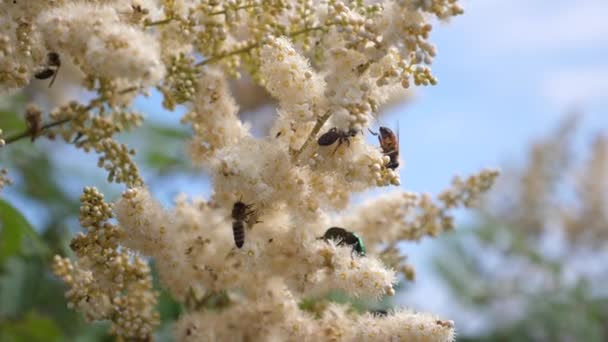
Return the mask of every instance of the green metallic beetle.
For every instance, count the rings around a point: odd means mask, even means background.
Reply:
[[[336,241],[337,246],[340,246],[344,244],[352,246],[354,252],[361,256],[365,256],[366,252],[365,244],[363,240],[358,234],[351,232],[339,227],[332,227],[327,230],[323,236],[319,238],[326,241],[330,239]]]

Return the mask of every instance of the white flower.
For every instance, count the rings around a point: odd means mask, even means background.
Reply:
[[[123,23],[116,9],[108,5],[100,5],[83,2],[65,4],[40,15],[38,19],[38,24],[44,39],[50,48],[60,53],[63,58],[70,57],[78,61],[85,73],[104,78],[123,78],[146,85],[156,85],[162,78],[165,71],[160,59],[160,48],[156,39],[133,26]]]

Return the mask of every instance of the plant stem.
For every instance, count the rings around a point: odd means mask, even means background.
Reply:
[[[27,137],[31,137],[32,133],[28,128],[22,132],[15,134],[4,139],[6,145],[10,144]],[[66,123],[72,120],[71,117],[55,121],[44,125],[40,128],[39,133],[49,129]],[[92,100],[88,106],[84,108],[84,112],[90,110],[94,108],[96,103],[97,103],[103,98],[99,97]],[[138,89],[138,87],[129,87],[118,92],[118,94],[125,94],[134,91]]]
[[[296,158],[306,149],[311,142],[316,136],[322,127],[332,115],[332,112],[328,110],[327,112],[318,118],[317,119],[315,125],[311,131],[309,135],[306,140],[298,150],[294,152],[293,157]]]
[[[262,42],[258,42],[252,43],[240,49],[210,57],[207,59],[194,65],[197,67],[201,67],[207,64],[215,62],[224,58],[248,52],[256,48],[261,46]],[[286,35],[291,38],[310,32],[324,29],[335,24],[330,23],[323,26],[317,26],[305,28],[297,31],[292,32]]]
[[[146,27],[157,26],[166,24],[172,21],[174,19],[170,17],[171,18],[168,18],[152,22],[146,23],[143,25]]]

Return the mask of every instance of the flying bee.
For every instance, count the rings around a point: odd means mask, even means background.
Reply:
[[[239,249],[243,246],[245,237],[245,224],[248,220],[250,216],[255,214],[257,212],[252,209],[252,205],[248,205],[239,200],[234,205],[232,210],[233,226],[232,225],[235,244]]]
[[[361,256],[365,256],[366,252],[366,248],[363,240],[357,233],[350,232],[343,228],[337,227],[332,227],[327,230],[323,236],[317,239],[322,239],[326,241],[330,239],[336,241],[336,245],[339,246],[346,244],[347,245],[352,246],[353,252],[355,252]]]
[[[389,156],[390,160],[386,165],[387,168],[394,170],[399,166],[398,155],[399,157],[399,144],[398,137],[394,134],[392,130],[386,127],[381,126],[379,129],[380,133],[376,133],[370,130],[369,130],[373,135],[377,136],[384,155]]]
[[[338,140],[338,144],[332,153],[332,156],[336,151],[345,141],[349,147],[350,145],[350,138],[356,136],[358,131],[354,129],[349,129],[348,131],[340,130],[334,127],[325,133],[321,135],[318,139],[318,144],[321,146],[329,146],[333,144]]]
[[[49,52],[47,55],[47,59],[45,69],[42,70],[34,75],[35,78],[43,80],[44,79],[52,78],[49,84],[49,89],[54,82],[61,64],[61,62],[59,54],[55,52]]]

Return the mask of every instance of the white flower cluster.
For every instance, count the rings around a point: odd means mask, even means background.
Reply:
[[[25,86],[32,78],[45,78],[58,72],[62,61],[76,64],[85,75],[82,86],[99,94],[88,105],[66,104],[51,112],[52,124],[37,122],[22,136],[60,136],[85,150],[92,149],[101,154],[100,165],[109,171],[109,178],[130,186],[115,206],[118,225],[100,223],[112,217],[109,212],[92,213],[84,202],[85,226],[98,222],[94,230],[73,240],[80,260],[94,254],[96,246],[111,243],[111,252],[100,264],[120,275],[126,265],[143,272],[146,282],[131,296],[117,297],[110,311],[95,312],[89,304],[76,307],[113,320],[117,336],[126,336],[123,323],[139,319],[136,308],[144,306],[146,319],[136,336],[148,337],[158,318],[149,312],[156,297],[150,287],[150,273],[138,262],[131,266],[125,250],[154,258],[162,285],[190,311],[177,322],[177,337],[184,340],[303,340],[356,341],[365,340],[452,341],[454,324],[426,315],[398,310],[385,317],[349,312],[347,307],[329,304],[313,313],[299,307],[309,297],[320,301],[330,290],[340,290],[350,295],[377,298],[393,294],[398,270],[409,278],[413,271],[394,248],[398,241],[418,239],[453,228],[449,209],[470,203],[490,186],[497,174],[490,170],[456,183],[434,202],[429,196],[405,193],[377,200],[353,213],[343,215],[352,194],[381,186],[400,185],[398,169],[400,162],[398,137],[386,127],[380,127],[378,143],[367,144],[364,137],[380,109],[398,89],[437,83],[428,66],[437,52],[428,40],[431,18],[446,19],[462,12],[456,0],[388,0],[370,3],[351,1],[140,0],[127,3],[116,0],[63,0],[38,3],[29,7],[18,1],[0,8],[0,86],[2,90]],[[191,126],[194,134],[189,146],[192,159],[211,174],[214,191],[209,201],[179,199],[173,209],[162,208],[147,191],[131,157],[136,152],[113,140],[113,133],[139,125],[141,116],[125,114],[135,94],[154,86],[162,92],[164,106],[172,110],[182,103],[189,109],[182,122]],[[239,100],[231,94],[228,77],[244,74],[265,88],[276,101],[277,114],[268,136],[254,137],[238,116]],[[80,292],[69,299],[81,303],[102,277],[100,272],[83,273],[77,277],[83,283],[73,283],[74,265],[59,257],[55,271]],[[97,240],[97,232],[112,233],[112,242]],[[97,192],[88,188],[89,197],[99,200]]]
[[[354,295],[377,297],[394,293],[393,286],[396,280],[394,272],[384,269],[379,261],[372,256],[356,257],[349,248],[338,247],[333,243],[316,239],[324,233],[323,225],[312,226],[306,231],[298,231],[290,227],[290,217],[286,215],[266,215],[259,218],[264,221],[255,224],[255,230],[247,230],[245,244],[242,249],[235,249],[231,224],[225,209],[212,203],[204,202],[189,203],[183,199],[179,199],[173,212],[163,210],[144,189],[130,189],[117,204],[117,218],[126,232],[124,245],[152,256],[157,260],[161,279],[179,298],[184,298],[192,286],[199,286],[203,289],[216,291],[240,289],[254,298],[260,286],[280,275],[284,284],[298,297],[326,292],[333,289],[341,289]]]
[[[269,37],[268,42],[261,50],[261,57],[262,63],[260,72],[266,77],[265,84],[268,91],[280,101],[279,106],[284,113],[289,113],[292,120],[296,121],[310,121],[317,112],[315,108],[321,100],[325,86],[322,79],[308,64],[308,60],[299,54],[288,39],[284,38],[274,39]]]
[[[415,342],[438,341],[452,341],[454,336],[453,322],[441,320],[429,315],[405,311],[396,311],[385,317],[379,317],[368,314],[361,315],[347,312],[343,306],[329,304],[319,317],[315,318],[298,308],[298,303],[277,283],[273,283],[263,294],[259,301],[251,302],[244,302],[219,312],[196,312],[185,315],[177,324],[176,335],[180,341],[243,341],[247,340],[264,341],[410,341]],[[238,323],[234,322],[234,317],[238,317]]]
[[[189,145],[192,158],[195,162],[202,163],[208,162],[210,157],[219,149],[236,143],[248,134],[248,128],[237,118],[238,106],[228,90],[228,85],[224,75],[217,70],[209,70],[199,78],[198,93],[194,101],[193,109],[182,118],[182,123],[192,123],[194,138]]]
[[[117,79],[123,78],[132,81],[140,82],[145,86],[155,85],[162,79],[164,72],[164,67],[160,60],[160,47],[156,39],[131,25],[122,22],[120,15],[114,6],[85,3],[74,3],[52,9],[38,17],[38,25],[48,47],[54,51],[64,51],[78,61],[83,71],[87,74],[102,78]]]
[[[4,4],[0,10],[0,56],[0,90],[9,90],[24,87],[34,75],[44,69],[48,52],[58,53],[63,62],[74,61],[85,74],[103,79],[122,80],[129,83],[144,86],[156,85],[163,77],[165,69],[160,59],[160,46],[153,36],[124,21],[124,11],[128,8],[115,1],[56,1],[48,2],[15,1]]]

